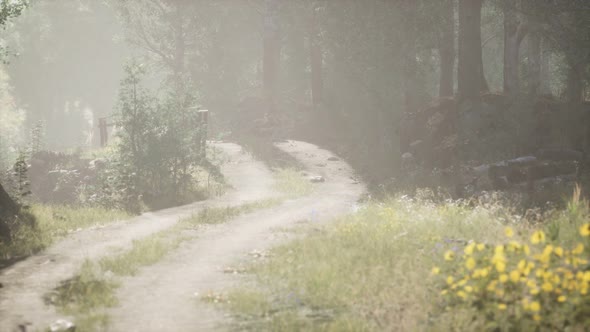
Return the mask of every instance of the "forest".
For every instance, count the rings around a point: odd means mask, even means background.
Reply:
[[[386,331],[586,331],[590,323],[590,121],[590,1],[581,0],[0,0],[0,331]]]

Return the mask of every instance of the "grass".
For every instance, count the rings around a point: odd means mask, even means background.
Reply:
[[[429,201],[408,199],[402,197],[379,203],[371,203],[357,213],[340,219],[324,229],[274,249],[268,260],[252,266],[256,287],[250,285],[235,289],[228,294],[226,306],[236,317],[236,324],[240,330],[265,331],[368,331],[463,330],[470,325],[472,312],[466,311],[446,312],[435,278],[430,275],[433,266],[440,264],[444,253],[449,250],[461,250],[471,241],[490,244],[501,243],[505,240],[505,229],[508,224],[515,230],[516,238],[528,239],[534,228],[543,227],[554,243],[571,244],[581,224],[590,218],[588,207],[573,199],[566,210],[544,212],[541,224],[534,225],[515,214],[515,210],[502,204],[482,202],[474,207],[458,202],[433,203]]]
[[[104,258],[99,261],[99,265],[103,271],[110,271],[116,275],[127,276],[132,276],[136,274],[141,267],[152,265],[158,262],[170,252],[178,247],[182,241],[179,237],[174,237],[171,231],[163,231],[139,240],[134,240],[131,249],[123,253],[116,256]]]
[[[76,322],[76,331],[91,331],[99,329],[106,329],[109,323],[108,317],[103,311],[104,308],[108,308],[116,306],[118,302],[115,294],[118,284],[112,280],[107,279],[104,273],[98,269],[96,265],[91,262],[86,261],[82,266],[78,274],[73,278],[65,281],[51,293],[46,295],[44,299],[46,303],[54,305],[58,308],[60,313],[73,316]]]
[[[245,204],[233,207],[213,208],[205,209],[190,217],[182,219],[174,226],[141,239],[133,241],[131,248],[115,255],[103,258],[96,263],[90,262],[85,262],[76,277],[63,283],[53,292],[47,296],[48,302],[57,306],[62,313],[74,316],[78,330],[83,331],[108,330],[108,317],[103,310],[116,305],[117,301],[115,294],[118,284],[114,279],[104,277],[108,275],[117,276],[135,276],[142,267],[153,265],[176,249],[182,243],[192,238],[183,234],[183,231],[193,229],[199,225],[224,223],[242,214],[252,212],[259,209],[268,208],[280,204],[281,200],[277,199],[269,199]]]
[[[97,207],[78,207],[36,204],[31,207],[29,212],[36,217],[36,225],[32,227],[28,225],[24,225],[13,234],[13,242],[8,245],[0,242],[0,260],[9,260],[13,258],[27,256],[44,249],[52,244],[58,239],[72,232],[86,228],[128,218],[128,214],[122,211],[117,210],[113,210]]]
[[[286,169],[280,169],[276,170],[274,174],[275,182],[275,189],[279,192],[285,195],[290,198],[296,198],[309,195],[313,192],[314,188],[313,184],[303,176],[296,169],[288,168]]]

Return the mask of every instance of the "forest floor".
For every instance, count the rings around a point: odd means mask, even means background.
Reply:
[[[46,304],[44,298],[67,280],[74,278],[86,262],[100,263],[125,251],[130,252],[141,240],[174,228],[183,220],[207,209],[224,208],[275,199],[274,204],[260,204],[259,209],[246,209],[245,213],[235,213],[224,223],[211,223],[181,230],[182,239],[169,255],[165,255],[128,275],[117,279],[118,285],[114,291],[117,304],[106,310],[108,325],[101,328],[110,331],[152,331],[219,330],[226,321],[223,312],[201,300],[231,287],[240,280],[239,267],[257,257],[263,256],[265,251],[289,238],[288,228],[299,224],[325,221],[351,211],[366,188],[353,179],[353,170],[344,162],[333,156],[330,152],[304,142],[288,141],[276,144],[279,148],[293,156],[305,166],[307,174],[323,177],[308,195],[286,196],[275,190],[272,171],[261,162],[255,160],[238,145],[227,143],[216,144],[230,159],[222,167],[222,172],[233,189],[221,197],[185,206],[142,215],[131,220],[117,223],[98,229],[90,229],[75,233],[41,253],[0,272],[0,326],[7,331],[32,331],[45,329],[59,318],[73,319],[51,305]]]

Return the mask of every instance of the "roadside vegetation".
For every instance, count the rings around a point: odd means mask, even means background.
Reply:
[[[141,268],[155,264],[179,247],[183,242],[194,238],[198,233],[187,234],[185,231],[193,230],[200,225],[224,223],[237,216],[281,204],[281,199],[269,199],[253,202],[233,207],[207,208],[192,216],[181,220],[174,226],[133,242],[132,247],[115,255],[106,257],[97,262],[88,261],[83,264],[78,274],[73,278],[64,282],[51,293],[46,295],[46,302],[57,306],[59,311],[67,315],[73,316],[77,327],[81,331],[92,331],[104,329],[108,326],[109,319],[104,310],[114,306],[118,303],[116,296],[116,290],[119,285],[116,278],[123,276],[132,276],[137,274]]]
[[[123,211],[108,209],[100,207],[76,207],[52,205],[33,204],[28,211],[36,217],[36,224],[32,225],[28,224],[24,224],[17,229],[10,243],[0,242],[0,261],[7,261],[17,258],[30,255],[46,248],[60,238],[74,232],[87,228],[103,225],[128,218],[129,214]]]
[[[254,282],[223,296],[225,305],[234,315],[236,325],[240,330],[321,331],[351,331],[478,330],[501,331],[532,330],[583,330],[589,323],[590,298],[587,293],[590,282],[589,259],[590,209],[578,189],[563,210],[530,211],[523,216],[509,199],[491,196],[482,198],[475,204],[471,201],[441,201],[425,198],[398,197],[368,204],[355,214],[340,219],[329,226],[273,250],[269,259],[253,266]]]
[[[275,180],[275,189],[279,192],[285,195],[289,198],[295,198],[305,196],[310,194],[313,192],[314,188],[313,184],[302,176],[301,172],[295,169],[291,168],[286,168],[284,169],[279,169],[275,170],[274,176]]]

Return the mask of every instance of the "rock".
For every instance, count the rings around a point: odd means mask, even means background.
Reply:
[[[321,183],[325,182],[325,178],[321,176],[314,176],[310,178],[310,182],[315,183]]]
[[[32,323],[28,322],[24,322],[26,323],[19,324],[18,327],[20,332],[27,332],[30,326],[32,326]]]
[[[340,159],[336,157],[331,157],[326,160],[330,161],[339,161]]]
[[[71,322],[67,320],[63,319],[59,319],[50,325],[49,330],[52,332],[71,332],[76,330],[76,329],[75,325]]]
[[[0,284],[0,288],[3,288],[3,284],[1,282]]]

